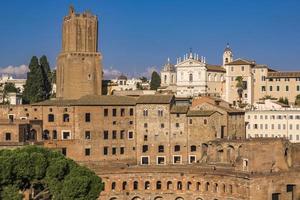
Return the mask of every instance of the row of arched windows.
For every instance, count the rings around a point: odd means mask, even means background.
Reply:
[[[193,184],[195,184],[195,189],[193,190],[200,191],[201,187],[201,185],[204,189],[204,191],[211,191],[216,193],[219,192],[232,194],[233,192],[233,187],[230,183],[229,185],[216,183],[212,184],[209,182],[205,182],[203,187],[200,181]],[[133,190],[139,190],[143,189],[145,190],[149,190],[151,189],[151,185],[150,181],[146,181],[142,184],[137,181],[133,181]],[[193,182],[189,181],[184,185],[182,181],[178,181],[174,184],[176,184],[176,189],[179,190],[183,190],[185,186],[186,191],[187,190],[192,190]],[[166,190],[170,190],[174,189],[172,181],[168,181],[166,184]],[[155,189],[157,190],[161,190],[162,188],[162,182],[160,181],[156,181],[155,185]],[[127,190],[128,188],[128,184],[125,180],[122,183],[122,190]],[[116,190],[116,182],[112,182],[111,185],[111,190]]]

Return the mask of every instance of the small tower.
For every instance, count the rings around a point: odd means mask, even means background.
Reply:
[[[233,60],[233,54],[231,48],[229,47],[229,43],[227,43],[227,45],[224,51],[223,56],[223,66],[224,66],[228,63],[232,62]]]

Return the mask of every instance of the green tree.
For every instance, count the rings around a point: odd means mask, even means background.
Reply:
[[[45,93],[45,97],[43,98],[48,99],[50,97],[52,88],[52,74],[49,63],[46,56],[44,54],[40,59],[40,65],[42,70],[43,78],[43,88]]]
[[[241,76],[237,76],[235,80],[237,82],[236,85],[238,95],[239,99],[239,103],[243,102],[242,101],[243,87],[243,77]]]
[[[40,65],[37,57],[33,56],[30,62],[29,67],[29,72],[27,75],[27,79],[25,85],[24,84],[23,101],[25,103],[33,103],[42,101],[47,99],[50,98],[51,92],[51,71],[46,56],[42,56],[40,60]]]
[[[289,105],[289,101],[287,97],[283,98],[284,97],[280,97],[278,101],[279,102],[284,104]]]
[[[84,167],[77,164],[73,161],[64,157],[61,153],[34,146],[29,146],[20,149],[10,150],[0,150],[0,199],[9,200],[17,200],[22,198],[22,193],[27,192],[30,194],[32,199],[75,199],[88,200],[97,199],[103,188],[101,180],[96,174]]]
[[[153,90],[157,90],[159,88],[161,81],[161,79],[159,75],[156,71],[153,71],[151,76],[150,89]]]
[[[147,82],[148,81],[146,77],[144,76],[143,76],[139,78],[143,83]]]
[[[4,92],[7,93],[18,93],[19,91],[19,89],[15,87],[15,84],[13,83],[6,83],[4,86]]]

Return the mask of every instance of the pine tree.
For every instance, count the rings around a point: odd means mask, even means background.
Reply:
[[[161,79],[159,75],[156,71],[153,71],[151,77],[150,89],[153,90],[157,90],[159,88],[161,81]]]
[[[29,71],[27,74],[27,79],[24,87],[23,98],[23,102],[26,103],[33,103],[41,101],[45,99],[46,93],[44,90],[44,82],[43,71],[41,67],[38,62],[38,58],[35,56],[34,55],[31,59],[29,66],[30,73]]]

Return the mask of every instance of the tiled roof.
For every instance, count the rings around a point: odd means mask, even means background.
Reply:
[[[225,68],[222,67],[217,65],[211,65],[207,64],[206,66],[208,71],[213,71],[224,72],[225,73],[226,72]]]
[[[189,106],[187,105],[176,105],[172,106],[172,107],[170,112],[173,113],[179,113],[184,114],[188,112]]]
[[[119,96],[107,95],[109,96],[103,95],[87,95],[89,96],[84,96],[77,100],[68,100],[60,99],[48,100],[34,104],[33,105],[39,106],[37,105],[48,106],[79,106],[92,105],[90,106],[97,105],[125,105],[123,106],[130,105],[135,105],[136,103],[136,98],[132,97],[124,96]]]
[[[244,59],[237,59],[231,62],[226,64],[227,65],[254,65],[255,63],[255,61],[251,61]]]
[[[189,110],[187,114],[188,117],[201,116],[210,116],[214,113],[218,111],[204,110]]]
[[[267,78],[296,78],[300,77],[300,72],[268,72],[268,74]]]
[[[174,96],[172,95],[144,95],[140,96],[137,100],[137,104],[167,104],[171,103],[172,99],[173,101]]]

